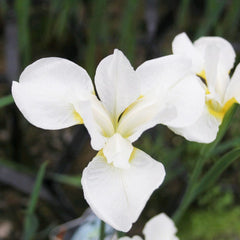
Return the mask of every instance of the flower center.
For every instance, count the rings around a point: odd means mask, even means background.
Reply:
[[[119,133],[115,133],[112,137],[108,139],[104,147],[103,148],[103,153],[106,158],[108,163],[112,163],[115,167],[121,168],[125,168],[125,169],[130,167],[129,161],[133,150],[133,147],[129,140],[126,139],[122,137]]]
[[[220,103],[213,99],[207,100],[206,103],[209,113],[221,121],[223,120],[224,116],[226,113],[230,108],[233,104],[237,102],[235,98],[231,98],[223,105],[220,104]]]
[[[224,105],[213,99],[208,99],[207,95],[210,95],[210,91],[209,91],[206,77],[206,73],[205,70],[202,70],[201,72],[196,75],[199,77],[205,85],[206,87],[205,91],[206,97],[206,101],[207,108],[210,114],[217,118],[218,120],[222,121],[226,113],[230,108],[233,104],[237,102],[235,98],[232,98],[227,101]]]

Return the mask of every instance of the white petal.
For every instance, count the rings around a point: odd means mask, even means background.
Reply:
[[[84,69],[72,62],[65,59],[57,58],[43,58],[28,66],[23,72],[20,77],[19,83],[17,82],[13,82],[12,87],[12,94],[16,104],[27,120],[37,127],[48,129],[59,129],[68,127],[80,123],[81,116],[76,115],[75,102],[80,103],[83,101],[87,101],[93,91],[93,87],[90,79],[87,73]]]
[[[204,108],[205,104],[205,91],[199,82],[199,78],[193,75],[189,75],[180,80],[173,88],[169,89],[168,94],[165,100],[167,105],[171,106],[176,108],[177,116],[171,120],[166,121],[164,124],[171,127],[183,127],[188,126],[194,123],[200,116]]]
[[[148,61],[141,65],[137,70],[138,75],[142,82],[142,93],[146,94],[128,107],[121,117],[117,131],[132,142],[136,140],[140,136],[142,132],[160,123],[173,126],[185,126],[194,122],[199,116],[204,105],[204,91],[198,82],[198,78],[194,76],[182,79],[180,78],[184,76],[189,72],[190,62],[181,57],[171,55],[171,56],[164,57]]]
[[[220,37],[202,37],[200,38],[194,42],[194,46],[201,52],[204,53],[209,45],[213,45],[217,47],[219,49],[220,59],[220,63],[228,69],[228,72],[233,66],[235,61],[235,57],[236,55],[234,50],[231,44],[226,40]]]
[[[82,184],[85,198],[92,209],[98,217],[119,231],[128,231],[131,227],[133,222],[137,220],[147,201],[154,190],[160,186],[165,176],[165,171],[163,165],[153,159],[145,153],[135,148],[131,161],[131,167],[128,169],[123,169],[117,168],[110,164],[108,164],[105,158],[99,154],[95,157],[83,171]]]
[[[220,55],[219,48],[216,46],[212,44],[211,44],[207,46],[204,53],[205,65],[204,69],[205,69],[206,74],[206,78],[208,89],[209,87],[210,92],[215,92],[216,86],[218,83],[218,68],[220,67],[219,62],[220,64]]]
[[[205,107],[203,112],[199,119],[193,124],[191,126],[183,128],[169,128],[172,130],[177,134],[181,135],[187,139],[187,140],[192,141],[203,143],[209,143],[215,140],[219,127],[220,123],[218,119],[217,119],[212,115],[208,112],[207,107]]]
[[[93,148],[93,149],[98,150],[102,149],[106,142],[108,138],[112,136],[114,134],[114,130],[112,122],[108,113],[105,109],[101,102],[95,97],[97,96],[91,96],[90,101],[86,102],[82,102],[81,104],[75,104],[76,108],[76,110],[82,117],[85,125],[91,137],[91,144]]]
[[[226,88],[229,82],[229,73],[232,68],[234,64],[235,58],[235,53],[233,48],[229,42],[224,39],[220,37],[202,37],[195,42],[194,45],[198,50],[204,53],[205,65],[204,69],[206,70],[206,76],[208,85],[210,92],[214,91],[218,94],[222,102],[225,92]]]
[[[142,240],[142,238],[138,236],[133,236],[132,238],[130,237],[122,237],[118,240]]]
[[[206,79],[208,90],[209,90],[211,94],[218,95],[218,97],[219,101],[223,101],[224,96],[226,89],[227,86],[229,82],[229,68],[221,62],[221,50],[216,46],[212,44],[209,44],[205,49],[205,56],[204,54],[205,61],[205,65]]]
[[[133,142],[139,138],[142,133],[146,130],[155,126],[156,124],[168,122],[169,121],[176,117],[176,109],[166,106],[165,99],[166,95],[158,96],[154,96],[154,94],[150,94],[137,100],[136,102],[129,106],[127,110],[123,114],[120,119],[119,124],[117,130],[122,136],[129,139],[129,141]]]
[[[172,48],[173,54],[174,54],[187,57],[187,58],[191,59],[192,63],[192,69],[194,73],[200,73],[203,69],[204,60],[203,59],[203,54],[194,47],[193,44],[186,34],[187,33],[180,33],[182,34],[178,34],[174,39],[172,43]]]
[[[112,238],[110,239],[113,240],[119,240],[117,236],[117,234],[114,234]],[[104,239],[106,240],[106,238]]]
[[[121,51],[115,50],[113,54],[103,59],[99,64],[96,71],[95,80],[96,87],[100,98],[104,105],[110,112],[117,122],[117,119],[124,109],[126,108],[140,96],[139,87],[139,82],[137,78],[134,70],[128,60]]]
[[[108,163],[113,163],[114,166],[120,168],[128,168],[130,167],[130,163],[129,162],[130,156],[133,150],[133,147],[129,140],[125,139],[118,133],[116,133],[110,138],[108,140],[106,144],[103,149],[103,152],[106,158]]]
[[[232,98],[235,98],[240,104],[240,64],[238,64],[231,79],[227,89],[225,97],[224,102],[226,102]]]
[[[143,230],[143,232],[145,236],[145,240],[176,240],[178,239],[175,235],[177,231],[176,227],[175,227],[174,223],[166,214],[162,213],[150,219],[146,224]]]
[[[168,56],[162,57],[150,60],[145,62],[138,67],[136,71],[140,80],[141,84],[141,94],[144,95],[150,92],[158,92],[159,95],[163,94],[164,95],[167,89],[168,89],[178,82],[186,73],[188,73],[191,67],[191,63],[192,62],[181,56],[170,55]]]

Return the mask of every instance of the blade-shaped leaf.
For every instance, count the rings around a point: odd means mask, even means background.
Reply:
[[[195,197],[207,189],[215,183],[223,172],[237,159],[240,157],[240,148],[238,148],[231,151],[226,154],[216,162],[213,166],[206,174],[201,180],[197,186],[195,187],[194,196]]]
[[[101,33],[101,31],[103,27],[102,23],[106,14],[106,7],[107,1],[105,0],[97,0],[92,2],[92,16],[90,17],[88,30],[89,28],[88,39],[88,44],[86,50],[85,57],[86,55],[86,69],[90,76],[93,78],[96,66],[95,60],[96,62],[96,51],[98,42],[98,38]]]
[[[41,166],[38,172],[36,180],[31,196],[26,213],[24,224],[24,233],[23,238],[24,240],[28,240],[32,239],[37,229],[38,223],[34,213],[36,208],[36,206],[41,188],[43,181],[47,164],[47,162],[44,162]]]
[[[186,27],[186,23],[188,22],[189,17],[190,1],[192,0],[181,0],[181,3],[180,1],[178,12],[176,24],[180,29]]]
[[[56,173],[51,173],[53,174],[49,174],[49,177],[53,180],[57,182],[65,184],[74,186],[75,187],[79,187],[77,188],[81,187],[81,175],[79,175],[73,176],[60,174]]]
[[[12,95],[8,95],[8,96],[1,97],[0,100],[0,108],[4,107],[12,103],[13,103],[13,99]]]
[[[32,1],[28,0],[16,0],[15,3],[15,8],[17,16],[18,30],[18,38],[20,51],[23,64],[24,67],[28,65],[30,61],[31,57],[30,36],[30,29],[29,24],[31,5]]]
[[[200,25],[196,34],[196,38],[198,38],[201,36],[207,35],[212,28],[216,27],[218,21],[220,17],[225,5],[226,5],[227,1],[225,0],[220,1],[216,0],[212,0],[210,1],[206,1],[205,17],[204,17],[201,25]]]
[[[119,46],[120,44],[120,49],[123,50],[130,61],[131,62],[133,61],[135,48],[136,46],[136,24],[137,20],[136,19],[138,15],[137,13],[138,7],[142,4],[139,4],[139,1],[133,0],[131,1],[126,1],[126,5],[125,7],[121,25],[120,32],[120,41]]]
[[[212,143],[203,145],[202,149],[201,150],[194,169],[189,181],[189,183],[182,199],[181,203],[178,208],[174,214],[173,218],[175,222],[178,222],[181,218],[191,203],[194,199],[194,193],[196,189],[196,185],[198,184],[199,177],[202,171],[204,164],[209,158],[217,145],[222,139],[228,128],[231,122],[232,118],[236,111],[238,106],[238,104],[234,104],[228,111],[225,116],[219,130],[216,140]]]

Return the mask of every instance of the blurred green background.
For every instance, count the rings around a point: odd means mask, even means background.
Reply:
[[[101,0],[0,0],[0,164],[0,239],[30,239],[48,239],[49,230],[56,226],[81,215],[88,206],[83,197],[80,180],[82,171],[96,153],[90,147],[88,134],[82,125],[59,131],[47,131],[36,128],[26,121],[12,102],[10,91],[12,80],[17,80],[22,70],[30,63],[42,57],[55,56],[66,58],[77,63],[86,69],[92,78],[94,76],[96,67],[100,60],[113,52],[113,48],[119,48],[128,57],[135,68],[145,60],[171,54],[171,42],[178,33],[185,31],[193,41],[203,35],[219,35],[231,42],[237,54],[237,63],[240,55],[240,0],[158,0],[117,0],[113,1]],[[240,159],[232,163],[214,184],[198,196],[177,224],[180,239],[191,240],[240,239]],[[170,216],[177,210],[200,151],[200,144],[191,143],[174,134],[164,126],[158,126],[149,130],[134,144],[165,165],[167,173],[166,181],[152,196],[138,221],[134,225],[129,235],[139,234],[146,221],[151,217],[161,212],[165,212]],[[237,110],[229,130],[216,148],[212,152],[203,169],[203,175],[228,151],[240,145],[239,109]]]

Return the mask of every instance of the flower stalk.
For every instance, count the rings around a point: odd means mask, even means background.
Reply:
[[[105,236],[105,222],[101,220],[100,230],[100,234],[99,238],[100,240],[104,240]]]
[[[173,218],[176,223],[178,223],[190,205],[194,200],[196,196],[195,192],[197,191],[199,177],[202,172],[203,167],[204,165],[211,155],[212,152],[221,140],[225,134],[237,109],[238,104],[234,104],[225,115],[224,119],[217,136],[216,140],[210,144],[202,146],[199,157],[197,161],[194,169],[189,181],[189,183],[179,206],[179,207],[174,214]]]

